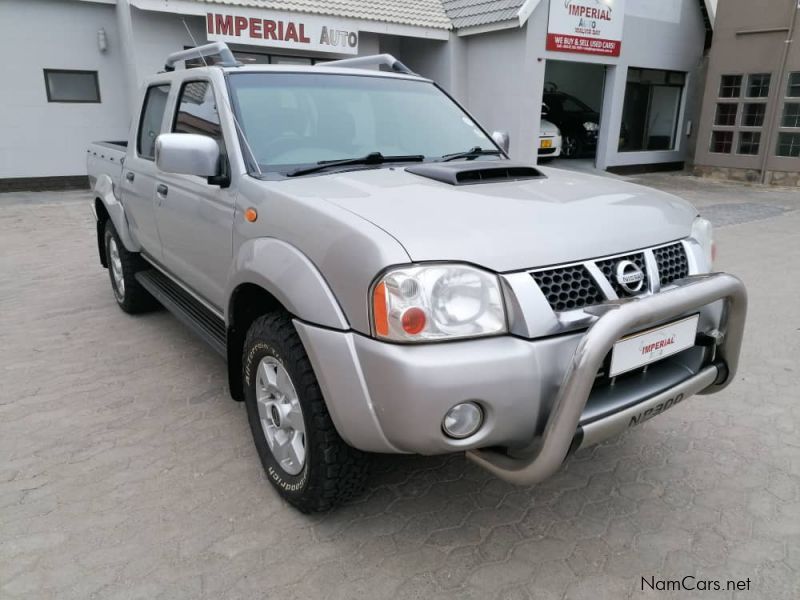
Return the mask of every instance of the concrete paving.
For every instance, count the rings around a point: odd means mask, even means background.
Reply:
[[[224,364],[166,312],[131,318],[115,307],[106,273],[98,263],[87,194],[79,192],[0,196],[0,598],[214,598],[342,598],[579,599],[660,598],[795,599],[800,597],[800,306],[800,195],[797,191],[722,184],[673,174],[634,177],[634,181],[685,194],[718,223],[719,267],[740,275],[750,288],[751,306],[743,357],[736,383],[719,395],[695,398],[606,444],[576,454],[556,477],[535,488],[516,488],[492,478],[460,457],[380,457],[369,489],[361,499],[333,513],[309,517],[295,512],[278,498],[265,479],[251,441],[243,406],[227,398]],[[660,591],[672,579],[701,588],[703,579],[719,581],[723,591]],[[741,581],[746,591],[724,591],[728,580]]]

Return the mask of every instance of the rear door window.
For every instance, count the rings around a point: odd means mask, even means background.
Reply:
[[[137,152],[140,157],[149,160],[154,160],[155,154],[155,144],[156,138],[160,133],[170,88],[169,84],[149,87],[145,97],[137,138]]]

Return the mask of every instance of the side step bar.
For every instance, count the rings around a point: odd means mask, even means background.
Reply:
[[[138,282],[179,320],[224,357],[226,356],[226,330],[224,321],[161,272],[155,269],[151,269],[137,272],[135,276]]]

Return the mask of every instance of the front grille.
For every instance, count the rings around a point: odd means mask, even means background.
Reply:
[[[614,297],[609,293],[608,298],[602,291],[602,278],[611,286],[619,298],[628,298],[645,292],[649,287],[648,283],[651,277],[658,276],[662,285],[666,285],[689,275],[689,265],[685,249],[681,241],[663,247],[631,253],[632,254],[590,260],[566,266],[557,266],[537,271],[530,272],[554,312],[564,312],[599,304]],[[617,282],[616,273],[617,264],[626,260],[631,261],[641,269],[645,276],[645,283],[639,293],[629,293]],[[648,273],[647,261],[652,259],[645,258],[648,252],[652,252],[658,269],[658,274]],[[589,269],[596,265],[597,270]]]
[[[606,278],[612,286],[619,297],[621,298],[634,296],[647,290],[647,271],[644,253],[630,254],[632,255],[623,256],[597,261],[596,264],[601,270]],[[645,276],[645,281],[640,291],[636,293],[631,293],[627,291],[618,283],[615,271],[618,264],[625,260],[630,261],[637,265],[643,272]]]
[[[689,275],[689,268],[688,261],[685,250],[682,243],[679,242],[674,244],[653,250],[657,264],[661,285],[666,285]]]
[[[605,299],[589,273],[585,265],[574,265],[530,273],[547,299],[553,311],[563,311],[576,309],[600,303]]]

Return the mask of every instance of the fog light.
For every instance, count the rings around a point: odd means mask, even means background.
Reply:
[[[482,424],[483,418],[483,412],[479,405],[473,402],[466,402],[455,405],[448,411],[443,420],[442,427],[445,433],[450,437],[459,439],[468,437],[472,435],[479,429]]]

